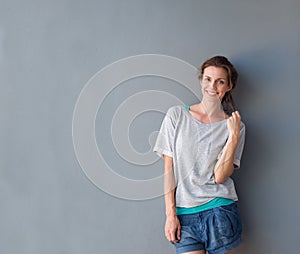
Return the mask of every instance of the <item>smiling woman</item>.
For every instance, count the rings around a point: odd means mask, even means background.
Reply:
[[[176,248],[177,253],[186,253],[202,254],[206,252],[217,254],[227,254],[241,243],[242,223],[236,203],[238,199],[233,180],[230,178],[235,168],[239,168],[245,139],[245,126],[241,121],[241,116],[235,109],[231,93],[236,84],[238,74],[232,64],[224,56],[216,56],[206,61],[199,69],[199,79],[203,95],[201,102],[190,106],[174,106],[169,109],[164,119],[153,150],[160,156],[164,158],[164,181],[166,213],[165,236]]]
[[[226,57],[222,56],[215,56],[205,61],[202,65],[202,66],[198,68],[199,73],[198,78],[202,81],[202,85],[212,78],[210,77],[206,77],[204,73],[206,71],[208,76],[210,73],[210,68],[213,67],[222,72],[222,79],[218,82],[222,83],[226,83],[230,88],[225,94],[221,101],[223,108],[224,112],[228,114],[231,114],[234,110],[235,112],[235,107],[231,92],[235,87],[237,83],[238,75],[238,73],[235,68],[232,64]]]
[[[203,94],[204,95],[213,96],[211,97],[218,96],[220,100],[222,100],[226,92],[230,91],[232,86],[228,85],[227,76],[227,72],[222,68],[211,66],[210,66],[205,69],[201,84],[202,84]]]

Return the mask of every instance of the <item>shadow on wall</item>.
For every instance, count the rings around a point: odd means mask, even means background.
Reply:
[[[284,59],[288,60],[283,48],[278,47],[272,48],[270,47],[254,51],[243,55],[235,56],[232,60],[240,75],[237,88],[233,93],[234,98],[238,109],[241,113],[243,122],[246,124],[246,141],[240,169],[233,176],[239,197],[239,207],[243,218],[244,234],[244,243],[237,253],[270,253],[264,238],[258,230],[263,226],[263,217],[270,213],[267,211],[263,211],[260,209],[266,209],[265,202],[269,199],[272,194],[268,193],[267,183],[270,183],[270,174],[273,169],[271,164],[272,158],[276,158],[278,152],[274,143],[281,130],[281,123],[278,124],[278,119],[277,114],[284,110],[281,105],[282,97],[282,93],[277,91],[282,89],[280,80],[284,78],[283,71],[287,68],[284,64]],[[273,126],[271,131],[269,126]]]

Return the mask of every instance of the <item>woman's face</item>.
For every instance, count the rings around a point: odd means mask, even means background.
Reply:
[[[202,77],[201,81],[202,91],[203,96],[204,96],[208,98],[217,98],[221,101],[226,93],[232,89],[231,85],[229,85],[227,72],[224,68],[212,66],[208,66],[210,67],[205,68]]]

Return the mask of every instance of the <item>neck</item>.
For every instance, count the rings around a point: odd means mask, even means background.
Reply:
[[[221,102],[218,97],[217,99],[206,98],[205,95],[202,99],[202,100],[200,103],[200,110],[206,115],[207,115],[211,122],[222,120],[225,118],[225,113],[222,106]]]

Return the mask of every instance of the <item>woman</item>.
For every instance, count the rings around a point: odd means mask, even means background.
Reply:
[[[241,236],[242,230],[241,219],[235,202],[238,200],[233,181],[230,177],[235,168],[239,168],[245,139],[245,126],[241,121],[240,113],[235,110],[231,92],[236,85],[238,74],[233,65],[224,56],[216,56],[205,61],[199,69],[199,78],[203,95],[200,103],[189,106],[174,106],[169,109],[163,121],[153,150],[164,159],[164,182],[166,215],[165,234],[167,239],[175,245],[177,253],[205,254],[207,250],[209,254],[228,254],[241,243]]]

